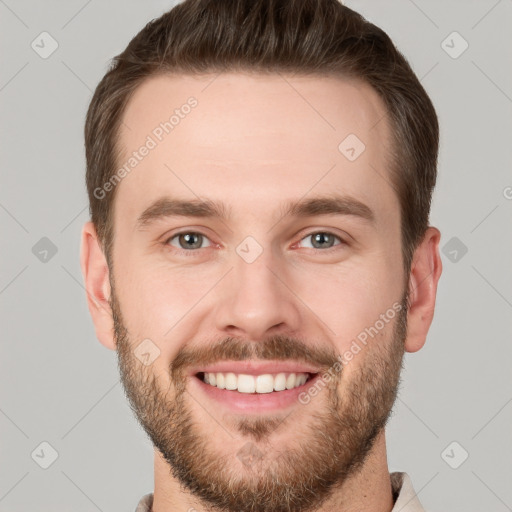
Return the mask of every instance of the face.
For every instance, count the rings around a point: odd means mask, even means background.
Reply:
[[[229,511],[256,511],[315,510],[363,465],[389,415],[398,384],[406,332],[407,317],[401,247],[399,202],[386,174],[390,133],[381,101],[371,88],[358,82],[325,77],[293,77],[223,74],[200,77],[170,76],[152,78],[137,89],[126,110],[119,140],[124,151],[120,163],[131,169],[115,188],[113,266],[110,270],[111,302],[122,383],[136,416],[169,466],[169,474],[206,505]]]

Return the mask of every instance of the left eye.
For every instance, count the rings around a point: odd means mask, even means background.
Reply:
[[[169,238],[166,242],[175,247],[177,247],[180,249],[187,250],[198,249],[203,248],[203,243],[205,240],[208,244],[204,247],[207,247],[211,245],[207,237],[200,233],[192,232],[182,232],[184,233],[179,233]],[[177,241],[177,246],[175,242],[175,241]]]
[[[312,233],[303,238],[301,241],[302,242],[306,240],[311,240],[310,245],[305,246],[315,249],[328,249],[336,245],[340,245],[343,241],[340,237],[328,232],[315,232],[317,233]],[[335,243],[337,239],[340,243]]]

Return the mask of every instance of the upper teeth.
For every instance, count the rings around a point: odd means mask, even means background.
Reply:
[[[244,393],[269,393],[273,391],[282,391],[286,389],[291,389],[302,385],[308,380],[308,373],[293,373],[287,374],[283,373],[275,374],[264,374],[255,376],[243,374],[225,373],[208,373],[204,372],[204,382],[221,389],[234,390]]]

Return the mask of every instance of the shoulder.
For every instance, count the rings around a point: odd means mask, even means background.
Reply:
[[[136,512],[151,512],[151,508],[153,503],[153,493],[149,493],[149,494],[144,495],[139,502],[135,511]]]
[[[395,503],[392,512],[426,512],[421,504],[413,487],[412,482],[408,474],[404,472],[394,472],[390,474],[393,496]]]

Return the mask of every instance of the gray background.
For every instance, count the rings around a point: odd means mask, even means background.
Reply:
[[[1,332],[0,389],[0,511],[132,511],[142,495],[153,490],[152,446],[130,412],[118,378],[115,353],[104,348],[96,339],[86,304],[79,262],[80,229],[88,217],[84,175],[83,126],[87,104],[111,57],[120,52],[145,23],[174,5],[162,0],[68,1],[0,0],[1,71],[0,75],[1,167],[0,213],[2,256],[0,275]],[[389,470],[408,471],[423,504],[429,511],[512,511],[512,382],[511,378],[512,248],[512,174],[510,170],[512,147],[512,0],[450,1],[400,0],[383,2],[354,0],[346,3],[386,30],[410,61],[436,106],[442,127],[439,178],[430,222],[441,230],[444,270],[439,287],[435,318],[425,347],[419,353],[407,354],[402,386],[388,430]],[[44,59],[30,45],[45,30],[59,43],[56,52]],[[39,465],[51,462],[51,448],[40,443],[48,442],[59,457],[45,470]],[[470,46],[455,58],[465,44],[456,31]],[[58,251],[53,255],[48,243],[47,237]]]

